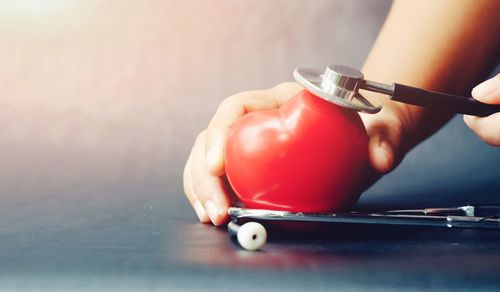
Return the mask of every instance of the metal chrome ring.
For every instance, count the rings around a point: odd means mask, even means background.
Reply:
[[[371,114],[379,112],[382,107],[374,105],[366,99],[356,90],[351,92],[350,99],[357,99],[361,104],[356,104],[345,98],[341,98],[333,94],[321,85],[324,84],[324,73],[317,70],[301,68],[294,69],[293,75],[296,81],[307,89],[311,93],[332,103],[345,108]]]

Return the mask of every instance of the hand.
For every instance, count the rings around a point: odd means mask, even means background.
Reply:
[[[224,146],[228,130],[232,123],[245,114],[252,111],[278,108],[297,93],[303,89],[300,85],[293,83],[284,83],[268,90],[243,92],[225,99],[220,105],[207,128],[198,135],[184,170],[184,190],[200,221],[206,223],[210,221],[215,225],[220,225],[227,221],[227,209],[230,205],[231,201],[227,187],[224,181]],[[402,158],[406,152],[404,145],[405,129],[410,129],[409,124],[410,119],[405,119],[404,111],[396,104],[389,102],[384,105],[384,109],[376,115],[361,115],[369,136],[369,155],[371,164],[375,172],[367,174],[367,181],[360,183],[360,188],[364,189],[371,185],[383,173],[390,171]]]
[[[467,125],[480,139],[489,144],[495,146],[500,146],[500,113],[496,113],[486,117],[480,117],[464,115],[464,120]],[[496,76],[476,86],[472,91],[472,96],[479,101],[490,104],[500,104],[500,74],[497,74]]]
[[[227,209],[231,202],[230,196],[224,181],[224,146],[228,130],[232,123],[245,114],[252,111],[278,108],[297,93],[303,89],[300,85],[293,83],[283,83],[267,90],[243,92],[229,97],[222,101],[207,128],[198,135],[184,170],[184,191],[202,224],[210,221],[215,225],[220,225],[226,222],[228,216]]]

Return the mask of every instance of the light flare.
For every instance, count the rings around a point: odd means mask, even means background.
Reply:
[[[66,7],[70,6],[74,1],[68,0],[0,0],[0,15],[5,16],[11,16],[13,17],[25,15],[44,15],[56,13],[62,11]]]

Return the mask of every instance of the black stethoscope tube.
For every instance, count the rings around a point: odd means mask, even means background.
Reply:
[[[437,109],[441,109],[445,111],[483,117],[488,116],[495,113],[500,112],[500,105],[495,105],[482,103],[472,98],[425,90],[413,87],[395,83],[394,86],[394,91],[392,95],[392,100],[409,104]]]

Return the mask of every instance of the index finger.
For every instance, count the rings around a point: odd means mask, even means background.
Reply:
[[[219,106],[206,131],[205,145],[207,161],[207,167],[210,173],[215,176],[219,176],[224,174],[224,147],[229,127],[238,119],[247,113],[254,111],[272,109],[278,108],[291,97],[304,88],[295,83],[284,83],[268,90],[250,91],[240,93],[232,96],[224,100]]]

